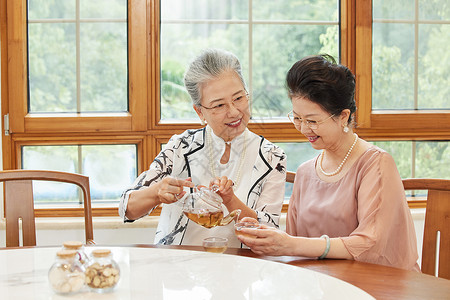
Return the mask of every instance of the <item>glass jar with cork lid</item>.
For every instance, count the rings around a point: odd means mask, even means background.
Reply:
[[[119,266],[112,257],[112,252],[108,249],[96,249],[91,252],[91,257],[86,268],[85,274],[86,276],[85,281],[87,285],[92,291],[100,293],[110,292],[114,289],[118,282],[120,277],[120,271]]]
[[[73,250],[77,252],[77,258],[80,262],[82,265],[86,265],[88,261],[88,257],[84,249],[83,243],[80,241],[67,241],[63,243],[63,250]]]
[[[77,257],[77,252],[73,250],[59,250],[56,255],[56,259],[55,263],[51,266],[48,273],[48,277],[50,285],[55,292],[61,294],[72,294],[80,291],[84,287],[85,279],[84,267],[79,261]]]

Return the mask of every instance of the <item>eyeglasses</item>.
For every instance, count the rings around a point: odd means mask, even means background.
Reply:
[[[246,108],[248,106],[249,94],[247,93],[241,93],[243,94],[239,94],[233,99],[232,99],[231,103],[220,103],[211,107],[207,107],[200,104],[201,107],[209,110],[214,114],[223,114],[227,112],[229,108],[229,106],[233,105],[238,110]]]
[[[325,119],[321,121],[307,120],[302,119],[297,116],[292,111],[288,113],[288,117],[289,119],[295,126],[300,128],[303,122],[308,128],[314,130],[318,129],[319,125],[325,122],[334,116],[336,116],[333,114],[331,115]]]

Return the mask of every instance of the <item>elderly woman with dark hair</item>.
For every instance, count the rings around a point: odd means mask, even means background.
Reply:
[[[387,152],[359,138],[352,128],[352,120],[356,109],[354,97],[355,89],[355,78],[347,67],[335,63],[332,57],[324,55],[303,58],[292,66],[287,75],[286,81],[293,108],[289,117],[296,127],[308,140],[314,149],[322,150],[321,155],[298,166],[289,206],[287,220],[287,233],[263,226],[259,229],[243,229],[243,232],[251,233],[255,237],[240,236],[241,241],[251,248],[255,253],[270,255],[294,255],[310,257],[349,259],[391,266],[409,270],[418,270],[417,260],[418,256],[414,227],[407,203],[401,179],[393,159]]]
[[[247,125],[250,119],[249,96],[242,76],[240,63],[236,56],[229,52],[216,49],[211,49],[204,52],[191,63],[185,75],[185,86],[192,99],[194,108],[205,127],[197,130],[187,130],[179,135],[174,135],[154,160],[149,169],[141,174],[132,186],[123,193],[118,212],[125,221],[133,221],[147,214],[158,205],[162,203],[162,210],[155,238],[155,244],[174,244],[201,245],[202,239],[214,235],[228,238],[230,247],[238,247],[242,245],[234,234],[233,226],[214,227],[208,230],[189,220],[182,212],[180,205],[174,204],[177,200],[177,195],[182,194],[184,186],[191,187],[195,184],[209,186],[212,181],[219,186],[218,194],[222,197],[224,214],[237,209],[241,210],[240,217],[251,217],[264,224],[277,227],[284,197],[286,156],[283,150],[247,129]]]

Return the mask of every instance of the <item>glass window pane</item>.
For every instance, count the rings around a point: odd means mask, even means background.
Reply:
[[[446,50],[450,47],[450,41],[447,37],[450,33],[450,27],[448,23],[450,15],[450,6],[442,0],[401,0],[397,1],[379,0],[373,0],[373,14],[372,39],[373,43],[372,66],[372,109],[449,109],[450,83],[448,67],[450,60]]]
[[[414,7],[415,0],[398,0],[394,1],[390,0],[372,0],[373,8],[373,19],[397,19],[397,20],[401,19],[405,20],[406,19],[414,19]]]
[[[209,47],[222,48],[232,52],[238,56],[242,64],[244,78],[249,88],[249,92],[253,101],[252,118],[284,118],[290,106],[284,84],[285,74],[294,62],[304,56],[327,52],[338,59],[339,47],[338,0],[300,1],[252,1],[252,12],[248,11],[250,2],[233,0],[225,1],[199,1],[160,1],[161,5],[161,119],[197,119],[189,97],[184,88],[183,75],[190,60],[202,50]],[[310,24],[313,20],[318,24]],[[251,72],[252,78],[247,77]]]
[[[234,24],[162,24],[161,33],[161,119],[199,119],[192,106],[192,102],[184,87],[183,78],[186,68],[192,58],[206,48],[213,47],[226,49],[238,56],[242,64],[244,78],[248,85],[247,75],[248,57],[247,53],[248,45],[248,29],[246,25]]]
[[[125,23],[83,23],[81,26],[80,72],[81,76],[81,91],[80,99],[81,111],[85,112],[118,111],[128,111],[127,98],[128,91],[127,84],[127,29]]]
[[[35,204],[44,205],[57,205],[59,208],[62,205],[74,205],[79,203],[83,203],[82,193],[81,189],[76,185],[68,183],[59,182],[41,181],[33,181],[33,196]]]
[[[125,188],[131,184],[137,176],[137,170],[136,145],[83,145],[79,146],[22,146],[22,169],[36,169],[61,171],[84,174],[90,178],[91,199],[93,204],[98,204],[106,202],[117,202]],[[71,187],[67,184],[39,181],[33,184],[35,198],[35,202],[41,204],[49,203],[72,204],[82,201],[79,189],[76,187]]]
[[[253,90],[252,95],[252,118],[285,118],[287,113],[293,108],[287,94],[285,83],[286,74],[290,67],[299,59],[308,55],[322,53],[328,53],[334,56],[338,61],[338,26],[304,25],[305,26],[291,25],[255,25],[253,28],[253,71],[252,86]]]
[[[76,112],[76,57],[75,24],[47,24],[33,23],[28,25],[29,38],[28,42],[29,50],[29,81],[30,99],[29,108],[30,112]]]
[[[450,6],[448,0],[419,0],[419,15],[421,20],[450,20]]]
[[[439,142],[433,141],[421,141],[416,143],[415,178],[433,178],[450,179],[450,142],[446,141]]]
[[[401,177],[404,178],[437,178],[450,179],[450,168],[447,167],[450,165],[450,141],[374,141],[373,144],[383,149],[392,155],[395,161]]]
[[[22,149],[22,169],[37,170],[49,170],[76,173],[79,173],[77,161],[77,146],[24,146]],[[33,181],[33,189],[34,199],[36,204],[55,204],[68,203],[73,204],[78,203],[81,199],[80,189],[76,186],[72,184],[43,181]]]
[[[82,147],[83,173],[90,178],[91,192],[92,201],[99,203],[99,201],[118,201],[123,191],[132,184],[137,175],[137,170],[136,145],[87,145]]]
[[[263,0],[252,0],[253,8],[253,18],[257,20],[263,19],[272,20],[305,20],[312,21],[310,20],[323,21],[338,21],[338,5],[339,1],[333,0],[318,0],[314,1],[308,0],[296,0],[298,1],[286,0],[271,1]]]
[[[171,20],[194,19],[207,19],[211,20],[214,19],[218,20],[233,19],[248,19],[248,2],[240,0],[228,0],[224,1],[210,0],[162,0],[161,3],[161,20]]]
[[[128,110],[128,90],[127,15],[128,1],[124,0],[81,1],[80,5],[75,5],[78,1],[29,0],[28,30],[29,88],[29,111],[33,113],[64,112],[123,112]],[[90,20],[81,19],[79,15]]]
[[[408,24],[396,24],[388,23],[379,24],[373,24],[373,46],[372,69],[372,109],[414,109],[414,25]]]
[[[22,169],[53,170],[53,171],[72,172],[79,173],[77,158],[77,146],[61,146],[22,146]]]
[[[450,56],[448,52],[450,48],[450,24],[432,25],[423,24],[419,28],[419,35],[420,45],[419,52],[418,81],[418,109],[450,109]]]
[[[30,20],[37,19],[55,19],[68,18],[74,19],[76,14],[76,0],[69,1],[65,0],[66,1],[56,1],[28,0],[28,17]]]
[[[127,0],[94,0],[96,1],[88,0],[80,0],[80,14],[81,18],[101,18],[105,19],[109,18],[114,19],[127,19]]]

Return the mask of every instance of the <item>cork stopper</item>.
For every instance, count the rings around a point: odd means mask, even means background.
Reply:
[[[80,249],[83,245],[83,243],[79,241],[67,241],[63,243],[63,246],[68,249],[75,250],[76,250]]]
[[[75,250],[61,250],[57,252],[57,256],[61,258],[70,258],[74,257],[77,253]]]
[[[109,255],[110,255],[111,251],[108,249],[97,249],[92,251],[92,255],[95,257],[105,257]]]

